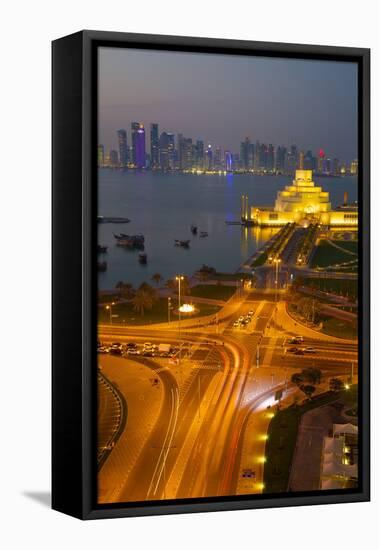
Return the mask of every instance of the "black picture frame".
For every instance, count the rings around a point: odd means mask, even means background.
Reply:
[[[85,30],[54,41],[52,45],[52,68],[53,122],[52,126],[53,186],[53,248],[52,377],[52,508],[82,519],[87,519],[292,506],[369,501],[370,494],[370,258],[370,50],[358,48],[321,46],[107,32]],[[96,505],[96,275],[96,225],[97,204],[95,179],[97,136],[96,55],[98,46],[106,46],[237,55],[259,55],[292,58],[352,61],[358,63],[359,101],[359,249],[360,257],[359,280],[359,346],[360,372],[359,395],[359,488],[350,490],[289,494],[245,496],[107,505]]]

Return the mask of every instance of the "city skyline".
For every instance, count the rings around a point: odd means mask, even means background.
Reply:
[[[106,149],[103,144],[98,144],[98,166],[116,166],[142,169],[185,170],[191,170],[262,171],[292,174],[296,168],[312,169],[315,173],[341,175],[349,173],[356,176],[358,169],[358,159],[339,159],[321,148],[315,152],[301,148],[296,144],[289,145],[267,143],[263,143],[259,139],[254,142],[247,135],[240,143],[238,151],[226,150],[208,143],[202,139],[195,139],[176,132],[160,131],[160,123],[154,122],[147,125],[141,122],[133,121],[130,126],[130,130],[120,129],[116,132],[118,142],[115,149]]]
[[[341,160],[351,160],[357,157],[357,67],[352,63],[266,58],[145,51],[140,50],[101,48],[99,55],[99,142],[105,144],[106,148],[118,148],[114,133],[114,128],[129,128],[133,121],[143,121],[146,126],[158,120],[161,128],[208,142],[225,150],[237,151],[241,140],[248,135],[254,143],[258,137],[262,142],[288,145],[301,142],[302,149],[316,151],[322,148]],[[150,149],[150,137],[146,135],[146,148]]]

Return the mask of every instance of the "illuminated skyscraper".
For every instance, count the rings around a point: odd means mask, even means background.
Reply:
[[[214,169],[219,170],[223,169],[222,168],[222,152],[220,147],[218,147],[215,149],[214,160]]]
[[[151,168],[156,170],[159,166],[159,138],[158,123],[151,123],[150,128],[150,134]]]
[[[146,159],[145,142],[145,130],[143,124],[137,123],[132,123],[132,133],[133,155],[133,164],[138,168],[144,168],[146,163]]]
[[[109,155],[109,162],[112,167],[114,167],[118,166],[119,162],[119,158],[117,150],[110,150]]]
[[[304,170],[304,162],[305,156],[304,151],[300,151],[299,156],[299,160],[298,167],[300,170]]]
[[[276,151],[275,162],[275,170],[280,173],[284,172],[285,168],[285,163],[286,155],[287,151],[285,147],[279,146]]]
[[[163,132],[160,136],[160,144],[159,148],[160,152],[160,165],[163,170],[173,170],[175,166],[175,143],[174,134],[172,133]]]
[[[132,122],[131,125],[131,130],[132,152],[132,156],[131,160],[134,166],[137,166],[137,153],[138,145],[137,147],[138,139],[138,133],[141,127],[143,128],[143,125],[138,122]],[[144,137],[144,133],[143,131],[143,135]]]
[[[100,167],[104,166],[105,160],[105,158],[104,145],[100,144],[98,146],[98,167]]]
[[[339,175],[340,171],[339,163],[339,159],[335,158],[333,160],[332,167],[332,171],[333,175]]]
[[[212,170],[213,166],[213,155],[212,148],[211,144],[208,144],[205,155],[205,166],[206,170]]]
[[[182,134],[178,134],[178,156],[179,168],[183,170],[187,170],[193,168],[193,153],[192,138],[185,138]]]
[[[271,144],[269,144],[267,150],[267,159],[266,166],[267,170],[272,171],[274,170],[275,162],[275,150],[273,145]]]
[[[228,171],[232,171],[233,167],[232,154],[230,151],[225,151],[224,154],[224,159],[225,169]]]
[[[247,170],[251,170],[254,166],[254,145],[250,142],[250,138],[247,136],[240,146],[240,157],[243,169]]]
[[[320,149],[319,152],[317,164],[317,172],[319,173],[323,173],[324,171],[324,165],[325,153],[323,149]]]
[[[204,167],[204,143],[201,139],[196,141],[195,152],[196,158],[195,160],[196,164],[196,168],[202,170]]]
[[[357,161],[356,159],[352,161],[350,167],[350,173],[353,175],[357,175],[358,173],[358,159]]]
[[[121,166],[124,167],[127,165],[128,161],[128,155],[127,138],[127,134],[125,129],[119,129],[117,132],[118,137],[119,151],[119,161]]]

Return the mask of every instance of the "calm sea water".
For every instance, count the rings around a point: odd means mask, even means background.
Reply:
[[[149,282],[154,273],[160,273],[165,280],[178,273],[190,275],[204,263],[214,267],[219,271],[235,271],[244,260],[255,252],[268,239],[275,233],[274,229],[247,228],[226,225],[224,220],[239,220],[240,214],[241,194],[248,194],[250,205],[273,205],[277,194],[292,178],[280,176],[228,175],[205,175],[169,174],[99,169],[99,214],[106,216],[120,216],[130,218],[131,222],[125,225],[99,224],[98,243],[108,246],[108,253],[101,257],[107,260],[108,270],[99,274],[99,289],[112,289],[119,280],[137,285],[145,281]],[[344,190],[348,192],[350,201],[357,200],[357,182],[355,177],[339,178],[314,178],[330,194],[333,207],[342,203]],[[148,257],[148,265],[141,265],[138,260],[138,250],[128,250],[118,246],[112,234],[120,232],[130,234],[143,233],[145,237],[145,251]],[[199,230],[207,231],[209,236],[202,239],[198,236],[193,236],[190,230],[191,223],[197,225]],[[174,246],[174,239],[191,240],[189,250]]]

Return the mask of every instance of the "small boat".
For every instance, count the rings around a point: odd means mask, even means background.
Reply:
[[[107,246],[103,246],[98,244],[97,247],[97,252],[101,254],[102,253],[106,253],[108,248]]]
[[[147,264],[147,254],[145,253],[139,253],[139,262],[142,264]]]
[[[103,262],[99,262],[97,263],[98,271],[99,271],[103,272],[107,270],[107,262],[105,261]]]
[[[192,226],[191,224],[191,229],[190,227],[192,233],[195,235],[196,235],[198,231],[198,227],[197,226],[193,224]]]
[[[133,238],[134,240],[138,240],[142,242],[146,241],[145,240],[145,238],[143,234],[139,234],[133,235],[132,236],[122,233],[120,233],[120,237],[123,238]]]
[[[200,233],[200,237],[203,238],[207,237],[208,236],[208,232],[205,231],[201,231]]]
[[[190,240],[181,240],[175,239],[175,246],[177,246],[185,248],[189,248],[189,246]]]
[[[121,217],[110,217],[100,216],[101,215],[97,216],[97,222],[100,223],[113,223],[117,224],[128,223],[130,222],[130,219]]]
[[[117,246],[121,246],[126,248],[135,249],[139,249],[143,250],[144,248],[144,243],[140,241],[137,241],[132,238],[127,238],[129,239],[123,238],[121,238],[117,240]]]

